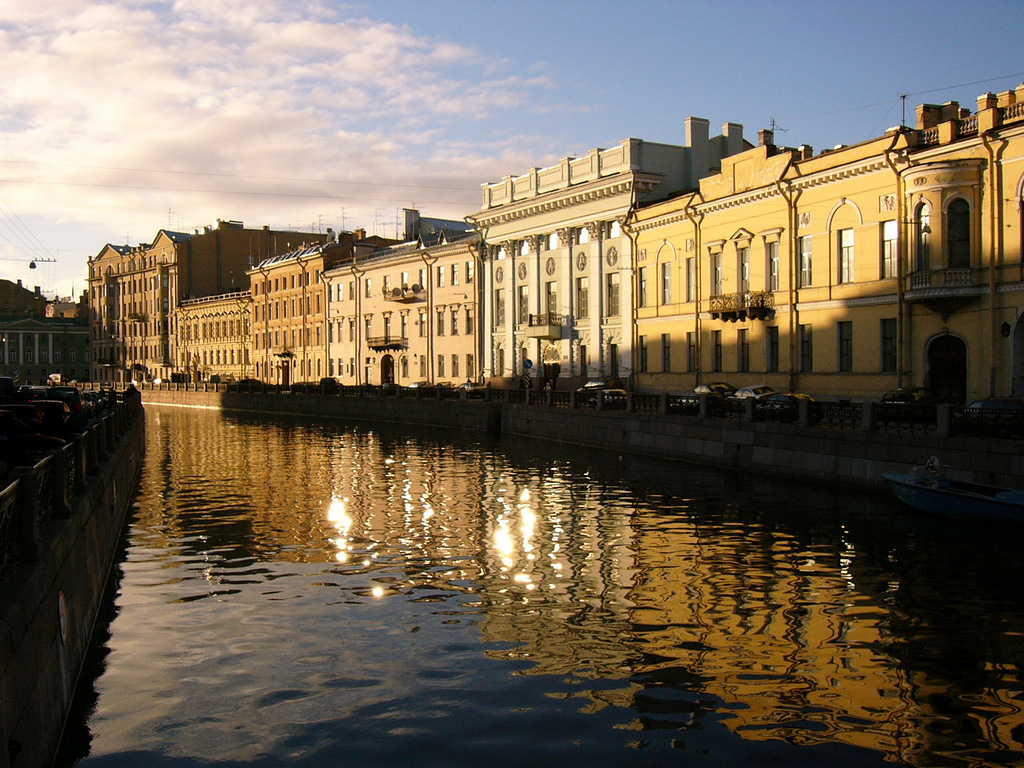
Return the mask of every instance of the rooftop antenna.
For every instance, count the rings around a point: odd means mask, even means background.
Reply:
[[[783,128],[777,125],[775,118],[771,116],[770,121],[770,129],[773,134],[777,132],[788,132],[789,129]]]
[[[897,95],[901,101],[901,127],[906,127],[906,101],[909,94],[905,93],[902,93]]]

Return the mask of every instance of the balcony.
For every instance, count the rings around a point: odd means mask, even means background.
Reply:
[[[416,284],[399,287],[384,287],[383,292],[383,297],[385,301],[404,303],[411,303],[425,300],[426,296],[426,292],[422,285]]]
[[[904,298],[909,302],[922,304],[945,317],[947,317],[965,305],[974,301],[985,293],[986,287],[979,284],[981,270],[968,268],[920,270],[910,273],[908,281],[909,285]]]
[[[383,336],[369,337],[366,342],[368,347],[373,350],[378,352],[383,351],[398,351],[408,349],[408,339],[404,337],[397,337],[389,335]]]
[[[741,293],[712,295],[710,299],[710,311],[712,319],[719,319],[729,322],[743,322],[747,320],[765,320],[773,314],[774,299],[772,293],[763,291],[746,291]]]
[[[525,338],[556,340],[561,339],[564,320],[563,316],[556,313],[529,314],[525,330]]]

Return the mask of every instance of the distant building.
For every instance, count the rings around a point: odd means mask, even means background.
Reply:
[[[45,312],[45,316],[49,318],[76,318],[80,317],[84,318],[88,317],[88,293],[85,291],[77,302],[71,297],[58,297],[46,304]]]
[[[240,291],[208,297],[182,300],[178,305],[172,323],[176,330],[177,365],[171,379],[190,383],[204,381],[235,381],[250,378],[252,374],[251,351],[252,342],[250,321],[252,298],[249,291]]]
[[[22,286],[20,279],[15,283],[5,279],[0,279],[0,317],[44,317],[47,301],[41,293],[38,285],[31,291]]]
[[[94,379],[105,382],[169,379],[176,373],[183,375],[187,367],[176,347],[175,311],[184,300],[249,290],[249,270],[263,259],[313,243],[326,242],[332,235],[263,229],[245,229],[241,222],[219,221],[216,228],[208,227],[192,234],[160,230],[152,244],[133,246],[106,245],[89,264],[90,326]]]
[[[0,376],[11,376],[19,384],[45,384],[50,374],[60,374],[64,381],[87,381],[90,377],[90,355],[88,322],[85,318],[5,318],[0,321],[0,348],[2,355],[0,366]]]

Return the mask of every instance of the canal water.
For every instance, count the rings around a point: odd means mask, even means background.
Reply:
[[[111,766],[495,766],[967,766],[1020,764],[1024,757],[1024,564],[1020,531],[933,520],[914,515],[883,496],[531,442],[491,442],[479,436],[278,420],[148,405],[146,461],[122,559],[58,765]]]

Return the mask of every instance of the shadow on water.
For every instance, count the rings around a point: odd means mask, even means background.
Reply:
[[[145,475],[125,554],[82,688],[59,764],[88,766],[439,765],[777,765],[1005,765],[1024,759],[1021,670],[1024,662],[1021,531],[917,517],[884,495],[530,441],[411,430],[341,426],[155,409],[148,415]]]

